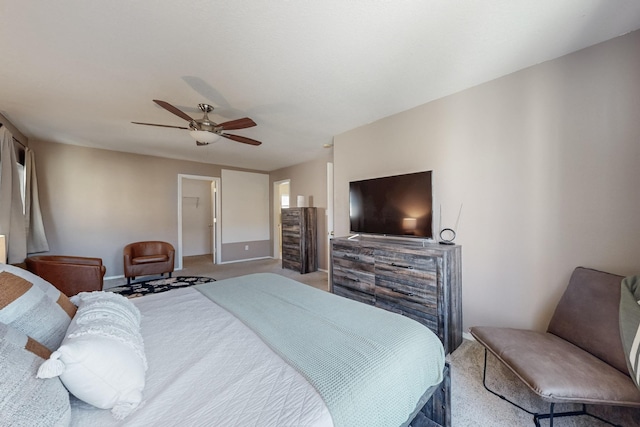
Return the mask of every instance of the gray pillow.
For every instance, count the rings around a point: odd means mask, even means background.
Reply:
[[[7,325],[0,323],[0,384],[0,425],[5,426],[27,427],[46,426],[69,426],[71,413],[68,393],[58,378],[44,379],[36,379],[36,372],[44,359],[36,353],[46,355],[48,350],[43,346],[23,333]]]
[[[45,291],[31,281],[7,271],[0,271],[0,322],[9,325],[40,342],[53,351],[58,348],[62,341],[73,316],[77,309],[64,294]]]

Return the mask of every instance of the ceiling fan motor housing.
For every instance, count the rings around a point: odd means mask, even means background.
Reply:
[[[189,125],[192,130],[198,130],[219,133],[222,129],[219,128],[216,123],[211,121],[208,116],[209,112],[213,111],[213,107],[208,104],[201,103],[197,105],[204,114],[203,118],[199,119],[192,120]]]

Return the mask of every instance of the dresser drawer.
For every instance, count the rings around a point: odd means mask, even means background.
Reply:
[[[415,315],[438,316],[438,311],[437,296],[433,293],[425,297],[420,295],[406,293],[397,286],[390,287],[380,286],[378,278],[376,278],[375,295],[377,301],[386,301],[398,307],[398,310],[404,310],[415,313]]]
[[[389,298],[377,294],[375,298],[375,306],[399,314],[403,315],[417,321],[426,326],[442,340],[443,338],[443,332],[441,328],[439,328],[439,322],[437,314],[429,312],[418,304],[412,303],[402,303],[393,298]]]
[[[398,298],[434,307],[437,305],[438,287],[438,261],[435,257],[409,253],[391,253],[383,251],[375,253],[375,265],[376,285],[381,293]]]
[[[334,265],[332,278],[334,286],[337,285],[357,291],[367,293],[373,296],[375,292],[375,277],[373,273],[358,269],[344,268],[338,265]]]
[[[282,245],[285,246],[289,246],[297,248],[299,250],[300,246],[301,238],[299,234],[294,234],[283,232],[282,235]]]
[[[282,258],[292,260],[292,259],[299,260],[300,258],[300,249],[298,245],[294,245],[284,244],[282,246]]]
[[[409,250],[401,252],[396,252],[384,250],[375,250],[375,259],[376,267],[382,270],[386,270],[397,273],[420,276],[421,274],[425,273],[436,276],[438,268],[438,261],[437,257],[423,254],[413,250]]]
[[[351,288],[342,286],[339,284],[333,283],[333,293],[340,296],[344,297],[364,303],[370,305],[375,305],[375,296],[371,293],[366,293],[360,292]]]
[[[301,211],[300,209],[290,208],[288,209],[282,209],[281,214],[281,222],[298,222],[300,221]]]
[[[438,333],[438,303],[439,299],[438,278],[438,262],[435,257],[410,251],[402,252],[397,251],[393,252],[378,250],[375,254],[375,269],[376,285],[375,292],[377,305],[386,309],[397,312],[425,324],[434,332]]]
[[[373,273],[374,257],[374,249],[357,245],[352,245],[348,243],[332,241],[332,257],[333,261],[345,266],[349,266],[351,262],[355,268],[359,266],[363,269],[369,269]]]
[[[375,287],[374,262],[373,250],[354,245],[350,245],[348,242],[341,244],[332,244],[332,279],[334,284],[348,289],[352,291],[361,292],[368,294],[373,295]]]
[[[287,258],[283,256],[282,261],[282,268],[290,269],[293,270],[300,271],[301,267],[301,264],[298,257],[297,259]]]
[[[298,223],[290,223],[282,222],[281,226],[282,228],[282,233],[297,234],[299,235],[301,233],[300,224]]]
[[[438,297],[437,279],[432,276],[425,276],[421,277],[404,275],[399,274],[395,275],[391,272],[381,273],[376,265],[375,278],[376,294],[399,299],[401,301],[407,301],[425,305],[428,307],[437,307]]]

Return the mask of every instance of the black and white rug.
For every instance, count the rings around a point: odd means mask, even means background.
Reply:
[[[131,283],[130,285],[125,285],[106,289],[106,290],[126,296],[128,298],[133,298],[143,296],[148,294],[165,292],[174,289],[192,286],[216,281],[212,278],[196,276],[176,276],[178,277],[156,279]]]

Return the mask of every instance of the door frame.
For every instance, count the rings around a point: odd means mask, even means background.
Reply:
[[[215,192],[212,192],[211,203],[212,203],[213,225],[214,223],[212,238],[213,240],[212,245],[215,250],[215,256],[213,260],[214,265],[220,263],[221,257],[221,227],[220,204],[221,178],[214,177],[184,174],[178,174],[177,209],[177,229],[178,241],[177,254],[178,264],[177,269],[182,271],[183,265],[183,240],[182,223],[183,219],[182,204],[182,187],[183,179],[199,180],[208,181],[215,185]]]
[[[282,179],[284,180],[274,181],[273,184],[273,242],[273,259],[280,259],[280,238],[281,240],[280,231],[281,221],[279,216],[281,209],[281,201],[280,197],[279,186],[285,183],[289,183],[289,197],[291,203],[290,179]]]
[[[327,178],[327,197],[326,220],[326,243],[327,269],[331,272],[331,240],[334,236],[334,166],[333,162],[327,162],[326,166]],[[328,288],[331,289],[331,274],[327,274]]]

